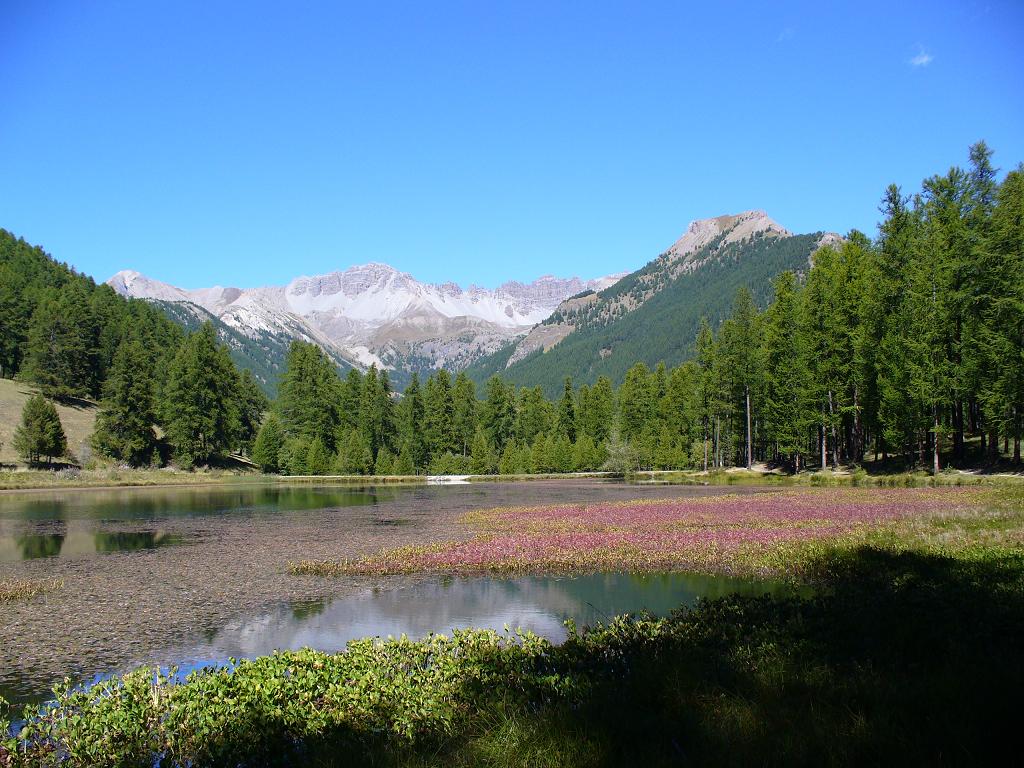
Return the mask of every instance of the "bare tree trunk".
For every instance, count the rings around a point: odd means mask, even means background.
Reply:
[[[940,471],[939,442],[939,410],[937,405],[933,407],[933,433],[932,437],[933,445],[933,474],[938,475]]]
[[[822,470],[826,469],[827,465],[827,457],[826,432],[824,424],[819,426],[820,465]]]
[[[856,465],[861,462],[864,453],[862,441],[859,406],[859,395],[858,388],[855,384],[853,392],[853,401],[854,409],[852,445],[852,460]]]
[[[749,386],[745,387],[746,403],[746,435],[747,439],[746,444],[746,469],[751,469],[753,461],[752,450],[752,431],[751,408],[751,404]]]
[[[1021,463],[1021,416],[1016,407],[1016,405],[1013,410],[1014,414],[1014,436],[1013,443],[1014,447],[1013,458],[1014,463],[1018,465]]]
[[[838,456],[839,446],[837,438],[837,434],[835,424],[834,413],[833,394],[831,389],[828,393],[829,403],[829,408],[830,426],[832,438],[832,447],[833,469],[838,470]]]
[[[954,430],[954,456],[957,461],[962,461],[964,450],[964,419],[963,404],[961,400],[957,399],[954,404],[953,412]]]

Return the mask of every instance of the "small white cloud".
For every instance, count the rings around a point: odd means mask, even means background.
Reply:
[[[909,60],[909,64],[914,67],[923,67],[927,66],[932,62],[934,57],[921,46],[918,53]]]
[[[791,27],[786,27],[781,30],[776,39],[776,42],[779,43],[785,42],[791,39],[795,36],[795,30]]]

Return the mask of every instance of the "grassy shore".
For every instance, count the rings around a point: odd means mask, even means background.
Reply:
[[[140,469],[105,468],[88,470],[67,469],[55,471],[35,470],[0,471],[0,490],[17,490],[169,486],[203,485],[261,481],[266,477],[254,472],[219,470],[192,472],[163,469]]]
[[[288,652],[193,674],[182,683],[143,670],[81,692],[62,692],[51,709],[21,713],[28,721],[0,747],[0,765],[265,765],[476,766],[993,764],[1011,748],[1024,669],[1019,650],[1024,633],[1024,493],[1018,485],[992,489],[926,489],[903,499],[927,499],[926,507],[827,536],[770,541],[760,552],[760,566],[816,586],[813,598],[724,598],[664,618],[624,617],[575,635],[559,647],[535,637],[471,631],[417,641],[353,642],[346,653]]]

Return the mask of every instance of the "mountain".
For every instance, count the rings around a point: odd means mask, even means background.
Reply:
[[[219,287],[191,290],[178,288],[130,270],[119,272],[107,281],[120,295],[151,300],[182,324],[214,318],[222,329],[221,337],[241,356],[263,348],[268,356],[265,376],[277,371],[283,359],[282,352],[293,337],[313,341],[325,349],[341,365],[388,367],[400,386],[413,371],[425,372],[438,368],[461,369],[522,335],[544,319],[566,298],[581,291],[606,289],[622,275],[589,280],[544,276],[530,283],[507,282],[493,290],[471,285],[467,290],[451,282],[436,285],[424,283],[385,264],[371,263],[324,275],[297,277],[285,286],[245,289]]]
[[[470,365],[467,372],[480,383],[496,372],[522,386],[541,385],[549,397],[557,396],[567,375],[577,383],[592,383],[600,374],[620,382],[628,368],[640,360],[654,367],[660,360],[671,366],[689,358],[702,316],[717,324],[728,312],[738,287],[747,286],[762,307],[770,299],[772,278],[785,270],[806,271],[812,253],[822,245],[842,240],[834,233],[793,234],[759,210],[691,222],[685,234],[654,260],[605,289],[582,292],[567,299],[547,318],[523,337]]]

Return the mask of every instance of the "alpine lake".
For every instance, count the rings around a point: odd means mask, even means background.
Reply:
[[[0,579],[60,580],[62,587],[31,598],[0,603],[0,695],[17,704],[50,699],[53,686],[68,678],[73,685],[88,683],[144,665],[188,670],[305,646],[332,653],[354,638],[445,633],[461,627],[528,630],[557,642],[565,638],[567,619],[582,627],[624,613],[646,611],[658,615],[727,593],[777,594],[788,589],[784,584],[690,573],[637,574],[601,573],[575,576],[531,575],[518,577],[410,575],[325,577],[289,574],[287,563],[304,559],[346,559],[375,553],[384,548],[470,538],[474,530],[462,520],[467,512],[498,507],[643,499],[668,499],[712,494],[773,492],[771,488],[636,485],[590,478],[430,486],[289,484],[275,481],[218,486],[9,492],[0,494]]]

